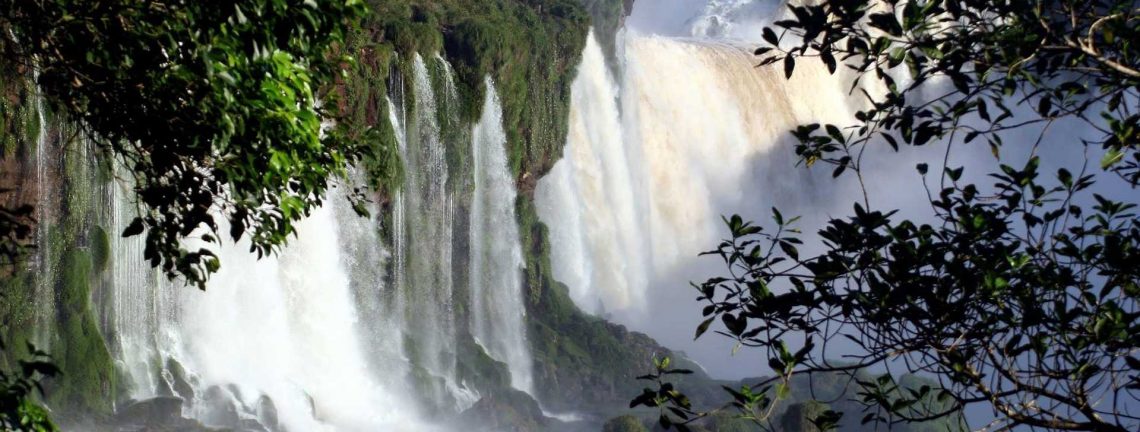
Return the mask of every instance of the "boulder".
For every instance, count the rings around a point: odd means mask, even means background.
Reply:
[[[241,419],[238,413],[238,406],[233,396],[227,389],[216,385],[210,387],[203,393],[202,400],[203,415],[202,420],[205,424],[213,427],[234,428],[238,427]]]
[[[506,388],[483,397],[471,407],[459,415],[459,421],[466,430],[521,432],[540,430],[546,430],[549,420],[543,414],[537,402],[527,393],[511,388]]]
[[[182,416],[182,409],[183,401],[179,397],[162,396],[135,402],[118,410],[114,416],[114,421],[117,425],[149,428],[172,427],[183,425],[186,421]]]
[[[278,431],[282,429],[279,427],[278,412],[271,398],[265,395],[259,397],[256,403],[256,414],[261,424],[271,431]]]

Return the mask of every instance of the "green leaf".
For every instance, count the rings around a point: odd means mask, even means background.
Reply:
[[[779,246],[783,252],[794,260],[799,261],[799,256],[798,249],[790,243],[785,241],[779,242]]]
[[[1115,165],[1121,161],[1124,157],[1124,153],[1118,149],[1113,148],[1108,150],[1101,160],[1101,169],[1107,169]]]
[[[694,340],[695,340],[702,336],[709,328],[712,323],[716,317],[714,316],[707,319],[700,323],[697,328],[695,333]]]
[[[789,383],[783,382],[776,386],[776,395],[777,399],[782,400],[786,399],[790,396],[791,392]]]

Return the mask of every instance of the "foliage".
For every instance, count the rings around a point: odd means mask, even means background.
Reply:
[[[57,376],[59,371],[45,352],[37,350],[29,344],[27,348],[30,354],[28,359],[18,361],[18,371],[0,370],[0,429],[7,431],[24,431],[45,432],[56,431],[57,427],[49,420],[47,410],[32,400],[36,393],[43,394],[40,384],[41,379]],[[0,352],[8,349],[0,340]]]
[[[347,59],[336,54],[336,47],[343,42],[346,26],[363,12],[362,3],[352,0],[309,2],[299,6],[283,0],[248,0],[221,7],[210,2],[121,0],[113,1],[14,1],[0,8],[4,61],[17,63],[17,69],[38,71],[37,83],[48,101],[65,111],[101,149],[124,161],[133,177],[142,215],[123,232],[127,236],[146,234],[145,257],[171,277],[180,275],[200,287],[220,263],[208,249],[188,250],[183,240],[194,234],[207,243],[219,241],[219,214],[228,222],[231,239],[249,238],[258,255],[270,253],[294,232],[293,224],[321,202],[329,177],[342,174],[347,163],[358,158],[359,151],[338,128],[323,130],[322,122],[336,117],[335,112],[321,107],[322,86],[329,86]]]
[[[798,60],[815,56],[834,72],[842,65],[853,74],[852,89],[866,96],[868,109],[855,113],[856,125],[803,125],[794,132],[801,163],[833,165],[835,178],[851,171],[862,182],[862,155],[868,146],[945,144],[947,155],[932,175],[930,163],[918,164],[931,208],[928,222],[907,220],[894,211],[873,210],[866,189],[852,216],[831,219],[817,235],[824,252],[811,256],[799,252],[803,242],[794,222],[773,209],[774,231],[733,217],[725,221],[732,235],[710,254],[722,258],[729,274],[697,284],[706,319],[697,330],[698,337],[719,320],[722,334],[765,351],[776,377],[762,383],[783,394],[791,377],[826,372],[846,373],[857,379],[866,412],[862,423],[905,424],[952,415],[973,404],[988,407],[997,415],[992,428],[1030,427],[1057,430],[1123,431],[1140,429],[1140,360],[1134,355],[1140,347],[1140,221],[1135,214],[1135,196],[1123,202],[1094,192],[1095,174],[1059,169],[1051,179],[1040,171],[1043,156],[1036,151],[1052,123],[1085,124],[1094,137],[1075,144],[1103,154],[1099,168],[1128,188],[1140,181],[1140,116],[1137,104],[1140,87],[1140,12],[1131,1],[920,1],[832,2],[790,7],[792,17],[764,30],[763,64],[779,63],[790,78]],[[1026,162],[1001,164],[991,187],[975,184],[949,161],[950,148],[981,139],[1001,161],[1003,132],[1034,125],[1041,129]],[[877,379],[861,379],[853,372],[873,367],[937,377],[939,385],[901,391],[889,374]],[[735,401],[774,403],[736,392]],[[827,359],[838,348],[846,354],[842,363]]]
[[[560,153],[566,133],[569,105],[569,88],[579,56],[585,44],[589,18],[575,0],[493,0],[478,2],[455,0],[398,0],[368,2],[373,11],[361,26],[362,33],[352,39],[355,54],[369,70],[380,71],[380,76],[410,77],[411,58],[417,53],[426,58],[439,54],[455,65],[462,122],[475,122],[481,114],[485,77],[493,78],[503,105],[504,128],[508,136],[508,164],[519,178],[529,175],[531,183],[548,170]],[[376,119],[385,119],[388,109],[383,99],[389,93],[401,95],[406,99],[414,97],[410,88],[394,88],[394,84],[411,85],[411,80],[387,82],[376,79],[367,79],[382,86],[369,89],[360,84],[366,76],[350,77],[350,87],[379,95],[359,103],[354,109],[356,114]],[[380,160],[372,174],[384,178],[394,177],[396,168],[390,161]],[[381,146],[394,148],[394,139],[381,129]]]

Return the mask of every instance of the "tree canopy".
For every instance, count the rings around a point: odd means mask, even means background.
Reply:
[[[138,198],[140,216],[127,227],[123,236],[145,235],[145,259],[171,277],[182,276],[199,287],[221,265],[210,249],[186,246],[191,235],[212,244],[225,234],[235,241],[247,237],[258,256],[269,254],[295,232],[293,224],[321,203],[330,178],[341,174],[366,151],[334,126],[338,117],[331,91],[348,58],[340,50],[348,27],[365,12],[359,0],[306,1],[250,0],[224,3],[181,0],[142,1],[49,0],[8,2],[0,8],[0,49],[9,67],[33,74],[44,99],[65,117],[76,122],[108,159],[124,164]]]
[[[868,108],[855,113],[855,124],[805,124],[792,131],[800,164],[831,166],[837,181],[863,182],[865,150],[872,146],[945,145],[945,157],[916,165],[930,204],[925,219],[907,219],[894,209],[874,209],[866,189],[850,216],[830,219],[814,236],[805,236],[775,208],[772,225],[756,225],[736,215],[724,220],[732,235],[708,254],[722,259],[728,273],[695,285],[706,319],[697,329],[697,338],[710,329],[767,353],[774,377],[744,391],[731,390],[729,407],[767,427],[775,426],[766,413],[785,395],[791,376],[841,372],[852,375],[867,413],[861,422],[882,425],[919,422],[954,415],[973,405],[990,409],[993,423],[970,426],[1002,430],[1023,426],[1052,430],[1127,431],[1140,429],[1140,230],[1134,190],[1140,180],[1140,9],[1134,1],[1035,1],[886,0],[880,1],[831,1],[789,6],[788,18],[765,28],[758,64],[782,68],[789,78],[800,61],[820,61],[833,73],[843,67],[853,74],[851,89],[864,95]],[[1048,126],[1084,127],[1084,138],[1060,144],[1084,147],[1094,162],[1080,171],[1042,172],[1042,143],[1060,139]],[[633,403],[662,408],[662,424],[682,427],[702,416],[667,381],[669,370],[660,368],[648,378],[660,384]],[[951,149],[987,144],[1000,168],[984,177],[966,175],[968,167],[952,165]],[[937,379],[939,385],[910,388],[896,381],[889,372],[901,370]],[[1037,140],[1002,143],[1003,131],[1030,130]],[[836,426],[836,413],[827,411],[815,417],[821,430]],[[1111,181],[1132,192],[1115,197],[1095,186]],[[804,239],[822,244],[821,254],[800,254]],[[1010,161],[1010,146],[1025,146],[1026,160]],[[859,378],[856,371],[887,371],[876,379]]]

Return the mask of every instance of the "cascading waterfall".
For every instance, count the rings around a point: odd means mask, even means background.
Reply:
[[[488,378],[458,365],[472,338],[488,357],[506,365],[511,387],[535,395],[537,373],[531,356],[523,288],[524,257],[516,211],[517,189],[510,167],[502,104],[491,77],[486,77],[482,116],[474,126],[462,120],[455,72],[443,56],[397,57],[389,79],[386,105],[406,176],[386,209],[373,205],[374,219],[357,216],[340,184],[311,216],[297,225],[298,235],[279,254],[259,260],[248,252],[249,243],[213,245],[223,265],[203,292],[167,280],[143,260],[143,238],[118,236],[138,212],[131,185],[121,181],[103,182],[100,226],[105,227],[112,252],[108,270],[99,277],[103,332],[132,399],[118,402],[119,406],[154,397],[182,397],[184,415],[216,427],[282,430],[417,430],[440,426],[427,419],[438,414],[459,414],[486,397],[466,377]],[[688,0],[667,0],[701,14],[670,34],[684,39],[639,34],[628,28],[618,35],[617,65],[609,65],[591,31],[572,89],[569,126],[564,155],[537,184],[535,199],[539,215],[549,229],[553,272],[580,308],[601,315],[615,313],[634,321],[664,297],[650,287],[686,285],[673,273],[721,237],[720,215],[737,212],[754,215],[767,205],[740,186],[758,177],[757,162],[797,124],[815,121],[844,122],[852,112],[843,78],[832,77],[818,64],[800,64],[789,82],[778,67],[755,69],[756,58],[744,48],[702,37],[748,37],[738,20],[759,17],[767,2],[711,0],[702,5]],[[35,158],[40,220],[54,220],[62,210],[55,183],[69,170],[59,152],[69,146],[51,141],[40,96],[34,102],[40,124]],[[54,276],[61,250],[48,241],[38,250],[37,272]],[[53,301],[40,301],[36,326],[47,328],[55,317]],[[55,277],[39,277],[35,295],[53,300]],[[66,175],[86,182],[94,178],[90,165]],[[530,128],[548,127],[556,120],[539,114]],[[73,157],[91,160],[87,143]],[[494,386],[500,385],[500,365],[493,365]],[[42,225],[40,239],[59,234]],[[94,205],[76,198],[76,206]]]
[[[163,294],[155,288],[161,286],[157,272],[143,259],[144,237],[123,237],[115,230],[127,226],[138,213],[130,198],[132,192],[124,182],[116,181],[106,187],[107,213],[103,215],[105,224],[113,231],[108,235],[112,252],[108,282],[113,292],[111,327],[113,331],[109,345],[119,354],[117,367],[126,372],[129,383],[133,389],[154,389],[158,387],[157,377],[153,372],[155,338],[159,337],[158,324],[164,321],[159,317],[170,303],[159,301],[158,296]],[[133,394],[137,397],[143,394]]]
[[[536,195],[540,217],[551,229],[554,276],[568,285],[580,308],[600,312],[599,306],[638,317],[647,310],[648,285],[717,242],[721,216],[750,205],[740,184],[754,175],[752,164],[795,125],[807,121],[849,119],[850,99],[841,83],[818,64],[801,64],[791,80],[785,80],[781,70],[755,67],[756,59],[743,48],[713,41],[646,36],[630,32],[622,35],[623,75],[620,84],[609,74],[599,47],[591,37],[572,89],[570,131],[563,159],[539,183]]]
[[[401,258],[397,288],[403,298],[405,327],[411,331],[406,340],[413,363],[422,368],[434,378],[425,378],[432,384],[433,400],[441,400],[445,396],[455,397],[460,409],[474,402],[475,397],[455,383],[456,344],[453,279],[452,269],[454,196],[448,188],[448,168],[441,127],[437,116],[439,107],[428,67],[423,58],[417,54],[413,60],[413,94],[412,120],[403,129],[407,135],[404,141],[405,186],[397,209],[402,225],[396,232]],[[450,69],[444,69],[445,74],[450,75]]]
[[[59,159],[52,157],[56,154],[50,150],[48,136],[50,132],[46,119],[43,97],[37,87],[34,97],[34,103],[38,125],[35,154],[35,178],[37,193],[36,218],[41,221],[52,220],[56,199],[51,196],[54,189],[50,184],[52,177],[49,171],[53,162]],[[36,281],[35,296],[42,301],[36,302],[34,316],[36,328],[34,332],[35,343],[42,349],[49,349],[51,345],[48,333],[54,319],[54,308],[52,302],[42,300],[55,298],[54,282],[51,278],[41,277]],[[37,271],[41,274],[55,274],[55,244],[50,239],[48,224],[37,224],[37,238],[49,240],[40,242],[37,257]]]
[[[202,292],[167,282],[142,260],[142,238],[113,236],[110,280],[113,302],[109,342],[137,400],[161,396],[178,396],[187,401],[183,413],[214,426],[232,426],[248,419],[293,430],[413,430],[419,427],[418,414],[424,400],[457,413],[477,402],[479,394],[456,378],[457,327],[452,276],[457,193],[449,187],[448,148],[471,149],[474,167],[469,232],[462,233],[470,242],[469,329],[490,356],[508,365],[513,387],[530,392],[532,384],[521,284],[522,254],[514,208],[516,191],[506,160],[501,104],[490,80],[482,119],[467,132],[456,134],[444,128],[458,125],[458,98],[450,67],[439,57],[438,84],[434,85],[427,61],[417,55],[413,60],[412,103],[388,99],[389,117],[408,173],[405,185],[394,197],[391,220],[392,252],[384,250],[378,220],[356,216],[341,185],[333,189],[329,200],[298,226],[298,235],[279,255],[257,260],[243,243],[216,248],[224,266]],[[137,214],[128,184],[113,181],[106,189],[107,212],[103,223],[121,231]],[[444,137],[469,137],[472,142],[448,143]]]
[[[369,367],[358,324],[365,320],[356,309],[352,286],[368,287],[373,293],[382,290],[382,282],[374,273],[362,272],[348,253],[364,259],[383,251],[361,252],[359,243],[341,240],[376,229],[371,219],[346,217],[352,210],[344,197],[335,197],[298,225],[298,236],[278,255],[259,260],[248,252],[248,244],[226,245],[216,251],[224,263],[222,270],[211,279],[205,292],[157,283],[140,269],[140,247],[134,239],[118,240],[114,246],[115,333],[119,338],[119,365],[129,373],[135,399],[174,394],[188,401],[187,414],[213,426],[238,426],[244,418],[255,418],[268,427],[292,430],[373,430],[377,428],[416,429],[415,411],[400,394],[407,390],[396,380],[375,378],[399,371],[403,363],[398,352],[388,352],[389,367],[381,371]],[[122,191],[111,191],[115,209],[110,218],[120,223],[135,210]],[[391,335],[371,335],[393,341]],[[384,328],[382,321],[370,328]]]
[[[457,378],[457,331],[453,259],[457,194],[449,183],[447,151],[471,151],[474,165],[469,231],[461,234],[471,242],[469,287],[468,326],[490,356],[508,365],[513,387],[530,392],[532,381],[521,288],[522,253],[514,211],[515,183],[507,167],[501,105],[490,80],[482,119],[465,133],[445,129],[458,126],[458,96],[450,67],[439,57],[435,86],[427,62],[417,55],[413,60],[412,102],[387,100],[389,117],[408,172],[406,184],[394,198],[391,221],[392,253],[384,248],[378,219],[358,217],[347,199],[346,185],[334,186],[327,201],[297,226],[298,236],[278,254],[259,260],[248,252],[248,243],[212,245],[224,265],[202,292],[167,281],[144,262],[142,237],[110,236],[113,257],[103,282],[111,289],[108,342],[129,386],[132,401],[172,395],[184,399],[183,414],[215,427],[239,427],[252,421],[274,430],[420,430],[420,409],[462,411],[476,402],[480,395]],[[100,222],[118,233],[137,215],[130,184],[114,180],[104,187],[105,210]]]
[[[502,123],[502,108],[492,80],[488,77],[485,81],[486,93],[481,120],[474,126],[472,134],[472,154],[474,174],[474,192],[470,217],[470,264],[471,330],[477,341],[493,358],[508,364],[512,387],[533,394],[533,385],[531,359],[526,339],[525,308],[522,297],[522,271],[524,263],[514,202],[516,198],[515,181],[508,168],[505,148],[507,140]]]
[[[643,199],[639,199],[634,181],[638,156],[628,154],[631,149],[623,144],[624,137],[617,102],[618,86],[611,76],[599,44],[591,32],[588,38],[577,78],[572,85],[569,131],[564,157],[538,185],[536,199],[540,216],[550,228],[555,277],[569,286],[573,298],[579,306],[588,311],[600,312],[599,303],[613,305],[642,304],[647,274],[646,246],[643,242]]]
[[[358,311],[356,322],[367,361],[373,371],[378,371],[375,377],[385,388],[408,391],[405,379],[409,371],[409,362],[401,342],[404,332],[402,325],[401,303],[394,286],[383,283],[387,276],[386,267],[391,255],[384,247],[379,231],[380,222],[377,218],[381,213],[379,207],[372,203],[368,209],[373,218],[363,218],[347,203],[343,193],[335,195],[333,202],[342,252],[341,259],[350,275],[351,291],[354,295]],[[365,184],[366,180],[361,173],[353,170],[351,178],[354,184]]]

